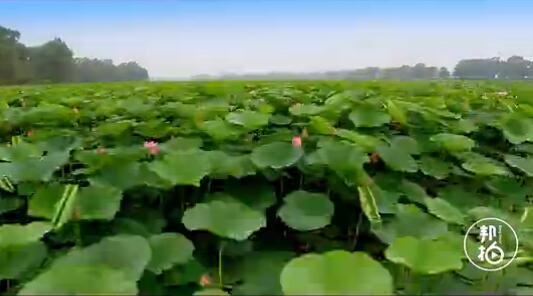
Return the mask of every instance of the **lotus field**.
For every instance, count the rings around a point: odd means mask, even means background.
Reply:
[[[533,294],[533,85],[527,83],[438,81],[430,82],[222,82],[81,84],[0,88],[0,291],[6,294],[33,295],[264,295],[451,294]],[[510,223],[520,239],[516,258],[503,270],[492,272],[482,271],[469,262],[463,249],[464,242],[476,242],[476,235],[464,236],[470,224],[484,217],[498,217]]]

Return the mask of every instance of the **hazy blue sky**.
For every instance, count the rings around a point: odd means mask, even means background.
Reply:
[[[206,73],[213,74],[226,72],[302,71],[351,69],[369,66],[396,66],[420,62],[451,67],[461,58],[519,55],[533,58],[533,39],[530,32],[533,27],[533,1],[525,0],[394,0],[344,0],[305,1],[289,0],[211,0],[94,1],[86,0],[56,1],[1,0],[0,5],[0,25],[19,30],[22,34],[21,41],[29,45],[37,45],[58,36],[64,39],[78,56],[110,58],[117,62],[135,60],[147,68],[152,76],[177,77]]]

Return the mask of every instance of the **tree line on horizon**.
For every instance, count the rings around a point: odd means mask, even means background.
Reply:
[[[26,46],[19,41],[21,34],[17,31],[0,26],[0,84],[62,83],[71,82],[96,82],[146,80],[149,78],[148,71],[135,62],[122,63],[115,66],[112,60],[106,60],[74,57],[73,51],[58,37],[39,46]]]
[[[277,72],[254,74],[225,74],[217,76],[203,75],[194,76],[192,80],[211,80],[215,79],[232,80],[296,80],[300,79],[311,80],[373,80],[377,79],[390,80],[430,80],[434,79],[497,80],[529,80],[533,79],[533,61],[528,60],[520,56],[513,56],[505,60],[497,57],[485,59],[465,59],[458,62],[452,74],[446,67],[440,67],[428,66],[423,63],[419,63],[413,66],[404,65],[400,67],[378,68],[380,67],[369,67],[361,69],[337,71],[298,73]]]
[[[0,84],[62,83],[69,82],[96,82],[149,80],[148,71],[135,62],[123,63],[116,65],[110,59],[95,59],[75,57],[72,51],[65,42],[58,37],[39,46],[28,47],[20,42],[20,32],[0,26]],[[277,72],[261,74],[226,74],[217,76],[205,75],[194,76],[191,80],[210,80],[214,79],[235,80],[282,80],[302,79],[315,80],[372,80],[376,79],[405,80],[422,80],[455,78],[460,79],[517,80],[528,80],[533,79],[533,62],[520,56],[513,56],[505,60],[497,57],[485,59],[464,59],[458,62],[452,74],[446,67],[427,66],[423,63],[419,63],[413,66],[404,65],[400,67],[391,67],[387,68],[371,67],[353,70],[304,73],[291,73]]]

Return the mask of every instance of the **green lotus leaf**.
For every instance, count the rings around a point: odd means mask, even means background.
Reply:
[[[159,145],[160,148],[162,152],[168,153],[172,153],[173,151],[180,150],[185,150],[198,149],[202,147],[203,143],[202,139],[200,138],[193,137],[189,138],[181,137],[176,137],[178,138],[173,138]]]
[[[307,116],[314,115],[318,114],[323,111],[324,107],[313,104],[301,104],[299,103],[294,105],[289,108],[289,112],[293,115],[298,116]]]
[[[215,140],[220,141],[228,139],[232,139],[236,138],[242,133],[240,129],[236,127],[221,119],[214,120],[208,121],[203,122],[200,128],[202,130]]]
[[[9,162],[0,163],[0,176],[6,176],[15,183],[26,181],[49,181],[55,171],[68,162],[69,158],[69,151],[61,152],[54,152],[49,153],[45,156],[20,160],[8,163]]]
[[[450,152],[457,152],[468,151],[475,147],[475,141],[465,136],[461,135],[452,134],[446,133],[441,133],[431,137],[430,140],[436,143],[441,147]]]
[[[251,155],[251,160],[257,167],[261,168],[265,168],[269,167],[274,169],[278,169],[290,166],[296,163],[303,155],[303,151],[299,148],[293,147],[290,143],[278,142],[274,142],[272,143],[260,146],[254,149]]]
[[[39,275],[31,281],[25,284],[17,295],[136,295],[138,292],[135,280],[128,279],[122,271],[94,263],[95,264],[79,265],[71,266],[68,268],[52,268]]]
[[[342,129],[336,129],[336,135],[341,138],[348,140],[356,144],[363,149],[366,153],[375,152],[378,147],[383,145],[382,141],[372,136],[361,134],[350,130]]]
[[[4,214],[5,213],[13,211],[17,209],[18,209],[24,205],[24,201],[21,199],[13,197],[9,197],[7,198],[4,197],[0,198],[0,215]]]
[[[270,120],[271,123],[277,125],[287,125],[291,123],[292,122],[292,118],[291,117],[278,114],[274,114],[276,115],[272,115],[269,120]]]
[[[421,203],[419,204],[424,204],[425,200],[428,196],[426,190],[418,184],[404,179],[405,180],[401,180],[401,183],[397,185],[398,191],[404,196],[408,199],[414,202]]]
[[[435,274],[453,270],[460,270],[463,266],[462,260],[463,256],[463,252],[462,248],[457,248],[444,240],[424,240],[408,236],[398,238],[389,246],[385,252],[386,258],[393,262],[404,265],[416,272],[427,274]]]
[[[65,187],[59,184],[55,183],[51,183],[46,186],[39,189],[37,191],[29,200],[28,211],[28,215],[36,217],[40,217],[48,219],[53,219],[55,214],[58,209],[60,200],[61,200]]]
[[[375,225],[373,230],[381,240],[389,244],[393,242],[396,238],[404,236],[411,236],[424,239],[434,239],[440,237],[448,232],[448,227],[446,222],[435,218],[419,209],[418,207],[412,204],[398,204],[395,217],[389,219],[381,225]]]
[[[318,116],[312,116],[310,121],[309,124],[309,131],[315,134],[331,135],[335,134],[335,129],[333,125],[326,119],[322,117]]]
[[[407,154],[414,155],[418,155],[420,154],[420,150],[418,146],[418,144],[416,140],[410,137],[406,136],[396,136],[391,139],[391,141],[390,145],[393,147],[401,149],[407,153]]]
[[[26,273],[34,269],[38,268],[45,259],[47,255],[47,249],[43,242],[39,241],[18,245],[13,245],[0,247],[0,279],[17,279],[21,277]]]
[[[407,124],[407,116],[405,111],[403,107],[400,105],[391,100],[387,100],[387,104],[386,107],[389,114],[394,121],[398,122],[403,125]]]
[[[523,172],[529,177],[533,177],[533,157],[529,157],[525,158],[513,155],[506,155],[505,158],[505,162],[509,165],[513,167],[517,168]]]
[[[52,229],[52,224],[45,222],[33,222],[24,225],[20,224],[5,224],[0,227],[0,247],[5,247],[21,245],[30,243],[38,241],[41,237]]]
[[[194,249],[194,244],[181,234],[177,233],[162,233],[149,237],[148,239],[151,249],[152,256],[148,264],[147,269],[156,274],[160,274],[165,270],[171,269],[173,265],[186,263],[192,258]]]
[[[346,251],[337,250],[321,254],[307,254],[292,260],[283,268],[280,280],[283,291],[285,295],[384,295],[391,295],[393,292],[393,281],[391,276],[387,270],[378,262],[365,253],[360,252],[350,253]]]
[[[502,117],[500,121],[501,128],[506,139],[513,144],[519,144],[528,141],[533,141],[533,121],[530,117],[526,116],[516,113],[510,113]]]
[[[390,122],[391,116],[383,111],[376,107],[364,105],[354,107],[354,111],[349,114],[349,118],[353,123],[357,127],[377,127],[385,124]]]
[[[90,186],[88,187],[81,188],[76,199],[75,209],[78,211],[79,217],[77,218],[84,220],[98,219],[107,220],[112,220],[117,212],[119,211],[122,198],[122,192],[114,187],[96,186]]]
[[[463,225],[465,222],[466,215],[464,214],[458,209],[449,203],[445,200],[440,198],[426,198],[425,202],[429,212],[441,219],[449,223],[453,223]]]
[[[193,296],[229,296],[229,294],[222,290],[213,288],[209,288],[207,289],[201,290],[194,293]]]
[[[232,290],[232,295],[283,295],[280,283],[280,275],[283,268],[295,255],[291,252],[277,251],[255,251],[248,254],[235,266],[232,273],[233,277],[240,279],[243,282]]]
[[[228,122],[244,127],[248,129],[257,129],[262,127],[268,125],[270,115],[257,112],[253,111],[242,111],[240,112],[232,112],[227,114],[225,118]]]
[[[494,175],[498,175],[502,176],[509,175],[509,172],[505,166],[494,160],[481,155],[476,153],[469,153],[459,157],[465,160],[464,161],[461,166],[464,169],[477,175],[485,176]]]
[[[150,246],[146,239],[140,236],[120,234],[120,235],[106,237],[99,242],[84,248],[78,249],[78,248],[70,250],[67,254],[54,260],[49,269],[33,281],[38,280],[40,276],[45,276],[45,274],[51,272],[53,273],[59,270],[69,270],[76,267],[87,266],[100,266],[104,268],[110,268],[121,271],[125,279],[134,282],[141,278],[144,271],[152,256]]]
[[[328,142],[318,149],[317,152],[318,161],[328,166],[332,170],[338,172],[350,172],[362,169],[364,163],[368,162],[368,156],[357,146],[344,143],[334,142]]]
[[[98,171],[89,177],[90,184],[101,186],[111,186],[122,190],[126,190],[139,184],[144,180],[141,180],[141,172],[140,163],[130,160],[112,160],[103,165]]]
[[[431,176],[437,179],[441,180],[446,178],[452,171],[453,166],[449,163],[437,158],[423,155],[420,160],[420,170],[426,175]]]
[[[185,151],[177,151],[171,154],[164,155],[163,159],[152,162],[148,167],[152,171],[158,175],[163,179],[171,182],[176,185],[188,185],[199,186],[202,178],[208,175],[211,169],[211,163],[208,154],[200,150],[189,150]]]
[[[193,207],[186,210],[183,216],[182,221],[186,228],[192,231],[197,230],[206,230],[220,236],[240,241],[245,240],[253,233],[261,228],[266,226],[266,219],[263,213],[252,209],[239,202],[233,201],[222,201],[217,200],[206,203],[198,203]]]
[[[165,271],[162,276],[163,278],[163,282],[165,286],[177,286],[186,285],[190,283],[198,283],[202,276],[208,272],[207,268],[202,265],[199,261],[193,258],[184,264],[175,265],[172,269]]]
[[[124,133],[130,128],[132,127],[132,122],[128,121],[121,121],[117,122],[105,122],[96,127],[96,132],[101,135],[104,136],[110,136],[115,137],[119,136]]]
[[[251,160],[249,155],[245,155],[233,156],[228,154],[221,151],[210,151],[208,155],[210,159],[211,165],[211,176],[214,177],[226,178],[228,176],[232,176],[236,178],[240,178],[251,175],[255,174],[256,170]]]
[[[278,210],[278,215],[285,224],[294,229],[302,231],[307,231],[322,228],[330,223],[334,210],[334,205],[326,195],[319,193],[314,193],[298,190],[291,193],[284,197],[284,205]]]
[[[398,171],[409,172],[413,173],[418,171],[418,165],[416,161],[407,153],[403,149],[399,147],[394,147],[380,146],[377,150],[381,159],[384,161],[387,166],[394,170]]]

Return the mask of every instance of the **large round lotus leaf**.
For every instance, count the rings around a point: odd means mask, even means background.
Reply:
[[[238,137],[241,133],[241,128],[232,125],[225,121],[221,119],[214,119],[216,120],[207,121],[203,122],[200,128],[202,130],[210,136],[215,140],[220,141],[227,139],[233,139]]]
[[[461,158],[465,161],[462,165],[462,168],[477,175],[485,176],[492,175],[498,175],[502,176],[510,174],[509,173],[506,167],[492,159],[483,156],[479,154],[474,153],[470,153]]]
[[[232,176],[236,178],[241,178],[245,176],[254,175],[256,169],[253,164],[251,160],[249,155],[245,155],[233,156],[221,151],[215,150],[208,153],[210,159],[211,165],[211,172],[210,176],[214,178],[220,178],[224,179],[228,176]]]
[[[242,126],[248,129],[257,129],[267,125],[268,124],[270,115],[257,112],[253,111],[244,111],[240,112],[232,112],[226,115],[225,119],[229,122],[238,125]]]
[[[120,204],[122,199],[122,192],[116,188],[101,186],[88,186],[80,189],[76,199],[76,207],[79,213],[79,219],[83,219],[88,220],[95,219],[112,220],[120,208]]]
[[[282,295],[280,280],[280,275],[283,267],[296,255],[290,252],[280,251],[256,251],[247,254],[231,271],[232,277],[242,280],[242,284],[239,285],[232,290],[232,295]]]
[[[89,178],[90,183],[93,184],[103,186],[111,186],[123,190],[130,188],[142,182],[141,177],[141,171],[140,163],[133,160],[115,160],[106,164],[101,168],[94,175]]]
[[[52,220],[62,196],[65,187],[59,184],[51,183],[44,187],[38,189],[36,193],[29,199],[28,208],[28,215],[36,217],[40,217]]]
[[[383,142],[376,138],[372,136],[367,135],[358,133],[350,130],[342,129],[336,129],[335,133],[337,136],[350,141],[354,143],[358,146],[362,148],[366,153],[374,152],[378,147],[383,145]]]
[[[13,245],[4,247],[0,247],[0,279],[16,279],[20,277],[25,273],[39,267],[40,265],[45,259],[47,255],[47,249],[43,242],[37,240],[36,242],[19,245]]]
[[[465,215],[458,209],[449,203],[445,200],[440,198],[431,198],[427,197],[429,198],[425,198],[425,203],[428,208],[429,212],[443,220],[448,222],[462,225],[465,221]]]
[[[5,224],[0,227],[0,247],[4,247],[25,244],[34,242],[39,240],[41,237],[52,229],[52,224],[45,222],[34,222],[27,224],[23,225],[19,224]]]
[[[386,165],[392,169],[397,171],[410,172],[414,172],[418,171],[418,165],[414,158],[413,158],[400,147],[391,147],[383,146],[378,148],[378,153],[380,158],[384,161]]]
[[[391,295],[393,292],[393,281],[391,276],[387,270],[378,262],[365,253],[360,252],[350,253],[346,251],[337,250],[321,254],[308,254],[291,260],[282,270],[280,282],[285,295]]]
[[[165,155],[163,159],[154,161],[149,165],[149,169],[153,171],[162,178],[176,185],[188,185],[199,186],[202,178],[209,174],[211,167],[211,163],[208,154],[200,150],[188,150],[186,151],[177,151],[171,154]]]
[[[418,184],[405,179],[395,186],[400,193],[408,199],[414,202],[420,203],[423,204],[425,200],[428,196],[426,190]]]
[[[368,162],[368,157],[358,146],[337,142],[328,142],[317,150],[317,161],[326,165],[332,170],[339,172],[360,170],[364,163]]]
[[[260,146],[253,150],[251,157],[252,162],[259,168],[264,168],[269,167],[274,169],[278,169],[290,166],[296,163],[300,159],[303,154],[302,149],[293,147],[290,143],[278,142],[272,143]]]
[[[398,238],[386,249],[385,254],[387,259],[393,262],[407,266],[411,269],[416,272],[427,274],[435,274],[451,270],[458,270],[462,268],[463,250],[444,240],[424,240],[408,236]]]
[[[71,266],[68,268],[51,268],[45,271],[23,286],[18,295],[136,295],[138,291],[135,281],[127,278],[122,271],[95,263],[93,264]]]
[[[524,172],[527,176],[532,177],[533,177],[533,158],[530,157],[524,158],[518,156],[510,155],[506,155],[505,158],[506,163],[511,166],[519,169]]]
[[[528,141],[533,141],[533,120],[527,116],[522,115],[515,113],[510,113],[502,118],[500,123],[504,135],[511,143],[515,144],[519,144]]]
[[[377,225],[372,229],[382,241],[391,244],[397,237],[410,236],[427,239],[434,239],[439,237],[448,232],[448,226],[446,222],[438,219],[424,212],[419,208],[412,204],[398,204],[395,217],[388,219],[382,226]]]
[[[467,151],[471,149],[475,146],[475,141],[465,136],[453,134],[444,133],[440,133],[431,137],[430,140],[436,143],[443,148],[448,151],[452,152],[456,152]]]
[[[417,141],[414,139],[410,137],[406,136],[396,136],[392,138],[390,145],[393,147],[398,148],[403,150],[407,153],[411,155],[416,155],[420,154],[420,152]]]
[[[391,119],[390,115],[384,112],[376,107],[364,105],[356,106],[354,111],[349,114],[349,118],[353,123],[357,127],[376,127],[388,123]]]
[[[334,211],[334,205],[326,195],[318,193],[313,193],[300,190],[291,193],[284,197],[284,204],[279,210],[278,214],[285,224],[294,229],[304,231],[312,230],[321,228],[329,224]]]
[[[453,168],[451,164],[447,162],[434,157],[426,156],[422,156],[420,160],[420,168],[422,172],[426,175],[431,176],[439,180],[444,179],[451,173]]]
[[[45,156],[19,160],[9,163],[0,163],[0,175],[6,176],[15,183],[26,181],[49,181],[55,171],[68,162],[70,154],[69,151],[62,151],[58,152],[54,151],[55,152],[50,152]]]
[[[396,103],[391,100],[387,100],[387,110],[390,115],[394,121],[398,122],[405,125],[407,122],[407,117],[405,109],[400,105]]]
[[[277,125],[287,125],[291,123],[292,119],[291,117],[279,114],[274,114],[276,115],[272,115],[269,120],[270,120],[271,123]]]
[[[331,135],[335,133],[335,129],[333,125],[326,119],[322,117],[318,116],[312,116],[308,126],[311,133],[314,134]]]
[[[50,268],[49,272],[55,272],[58,270],[67,270],[81,266],[103,266],[115,269],[121,271],[128,280],[135,282],[140,278],[151,257],[151,250],[147,240],[140,236],[132,235],[124,235],[120,235],[107,237],[96,243],[81,249],[74,249],[70,251],[65,255],[55,260]]]
[[[239,241],[247,239],[253,233],[261,228],[266,226],[266,218],[262,212],[254,210],[239,202],[226,200],[217,200],[206,203],[199,203],[185,211],[182,222],[188,230],[206,230],[223,237],[234,239]]]
[[[313,104],[303,104],[299,103],[294,105],[289,108],[289,112],[293,115],[298,116],[304,116],[315,115],[321,112],[324,108],[320,106]]]
[[[153,235],[148,239],[152,252],[151,260],[146,268],[156,274],[160,274],[165,270],[169,269],[176,264],[183,264],[188,262],[192,257],[194,249],[194,244],[181,234],[177,233],[160,233],[162,234]]]

